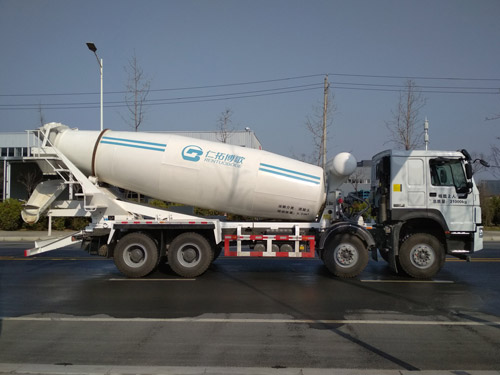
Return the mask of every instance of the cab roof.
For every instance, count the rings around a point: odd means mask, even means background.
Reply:
[[[380,152],[373,156],[372,160],[376,160],[381,158],[385,156],[400,157],[444,157],[461,158],[465,158],[464,154],[459,151],[453,151],[431,150],[398,150],[391,149]]]

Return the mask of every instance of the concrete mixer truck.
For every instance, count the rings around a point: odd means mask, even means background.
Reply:
[[[34,223],[45,213],[50,217],[78,216],[90,218],[90,224],[82,231],[59,238],[36,242],[35,247],[25,252],[29,256],[79,243],[92,254],[113,258],[118,269],[129,278],[147,276],[162,262],[167,262],[173,271],[184,278],[202,275],[219,255],[242,257],[284,257],[307,258],[318,256],[330,272],[339,277],[355,277],[361,273],[369,261],[369,252],[375,260],[381,255],[395,271],[419,278],[433,277],[444,264],[446,253],[464,258],[483,247],[479,195],[471,173],[472,160],[466,151],[456,152],[418,151],[407,152],[385,151],[373,157],[371,204],[376,220],[366,224],[359,213],[349,216],[345,206],[353,197],[343,197],[339,189],[356,167],[356,159],[350,153],[340,153],[329,162],[325,169],[265,151],[169,134],[113,131],[82,131],[57,123],[50,123],[34,131],[39,142],[31,148],[30,159],[37,162],[46,179],[38,185],[24,207],[22,217],[27,223]],[[231,221],[218,217],[204,217],[158,208],[122,199],[119,188],[161,200],[242,215],[246,220]]]

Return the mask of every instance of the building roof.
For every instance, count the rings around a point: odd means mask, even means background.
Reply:
[[[397,157],[407,157],[411,156],[418,157],[465,157],[460,151],[454,151],[432,150],[401,150],[391,149],[389,150],[382,151],[373,156],[372,160],[378,159],[386,155],[391,155]]]
[[[30,136],[30,143],[28,140],[28,132],[0,132],[0,147],[27,147],[28,143],[32,145],[34,144],[35,137],[32,133]]]

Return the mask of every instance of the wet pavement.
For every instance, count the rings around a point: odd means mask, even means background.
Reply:
[[[432,280],[413,280],[394,275],[384,263],[371,261],[359,278],[345,280],[332,277],[318,259],[237,259],[219,258],[205,274],[195,279],[180,279],[165,265],[147,278],[136,280],[126,279],[117,271],[112,260],[89,256],[77,248],[56,251],[29,258],[21,257],[27,243],[0,243],[0,346],[0,363],[57,365],[68,364],[62,371],[70,371],[71,366],[132,366],[159,366],[164,373],[183,373],[177,371],[237,368],[260,374],[256,368],[270,371],[265,373],[296,373],[300,370],[349,369],[362,373],[367,369],[385,371],[494,371],[500,368],[497,354],[500,350],[500,243],[491,242],[468,263],[450,258],[441,272]]]

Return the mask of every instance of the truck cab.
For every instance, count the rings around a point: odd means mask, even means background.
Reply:
[[[376,217],[376,237],[383,246],[379,247],[381,255],[398,271],[403,271],[413,277],[431,277],[444,265],[445,255],[449,254],[463,258],[483,247],[483,228],[481,222],[481,210],[479,202],[479,192],[472,176],[471,157],[465,150],[455,152],[418,150],[406,151],[388,150],[375,155],[372,160],[372,212]]]

